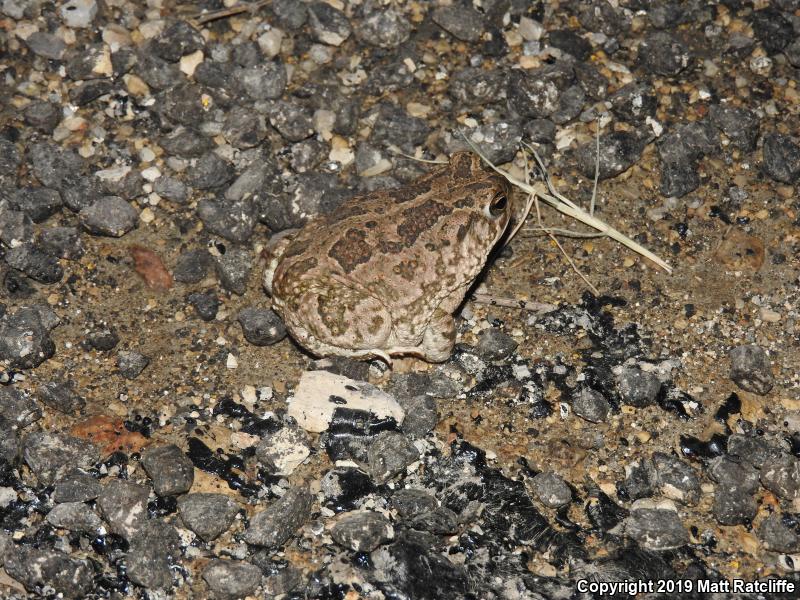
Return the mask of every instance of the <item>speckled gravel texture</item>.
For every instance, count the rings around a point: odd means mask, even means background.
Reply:
[[[600,597],[579,589],[579,581],[692,581],[693,591],[644,593],[639,598],[701,598],[698,583],[738,578],[800,584],[800,201],[799,1],[486,1],[270,0],[240,12],[217,0],[178,4],[170,0],[0,0],[0,597],[9,598],[559,599]],[[594,295],[535,221],[490,260],[477,290],[511,301],[535,300],[558,307],[548,314],[468,302],[458,311],[458,346],[441,366],[404,358],[393,366],[338,360],[316,361],[291,342],[260,284],[269,237],[336,208],[353,194],[401,186],[431,167],[397,153],[437,159],[467,147],[462,133],[519,178],[526,168],[519,142],[533,144],[561,194],[589,206],[600,129],[597,215],[671,263],[672,275],[605,238],[559,238],[560,244],[600,294]],[[374,404],[368,411],[351,409],[309,384],[308,371],[340,373],[339,383]],[[299,397],[337,407],[320,434],[288,416]],[[721,592],[712,598],[798,598],[775,589],[765,594]],[[544,226],[578,228],[557,214],[542,210]]]

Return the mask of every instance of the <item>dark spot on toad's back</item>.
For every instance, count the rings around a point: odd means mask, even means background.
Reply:
[[[421,184],[417,182],[392,191],[392,199],[397,203],[403,203],[412,200],[425,193],[431,190],[431,185]]]
[[[378,247],[381,253],[388,254],[397,254],[401,252],[405,247],[402,243],[395,241],[389,241],[382,239],[378,242]]]
[[[365,241],[366,235],[364,232],[354,228],[348,229],[343,238],[340,239],[329,249],[328,256],[336,260],[342,268],[346,274],[351,273],[355,267],[368,261],[371,255],[371,246]]]
[[[417,261],[413,260],[409,260],[407,261],[402,261],[394,267],[393,271],[404,279],[410,282],[414,281],[415,273],[418,267]]]
[[[439,202],[430,199],[420,205],[406,209],[402,213],[404,219],[397,227],[397,233],[408,247],[412,245],[421,233],[432,228],[441,217],[451,213],[452,209]]]
[[[372,316],[372,318],[368,327],[368,332],[373,335],[377,334],[380,330],[384,323],[384,319],[379,315]]]
[[[472,176],[472,160],[469,154],[464,153],[457,156],[452,162],[453,178],[456,179],[466,179]]]

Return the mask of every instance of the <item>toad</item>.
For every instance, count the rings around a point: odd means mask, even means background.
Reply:
[[[509,185],[503,177],[484,167],[479,156],[464,152],[454,154],[448,164],[421,177],[402,188],[373,192],[350,199],[330,214],[315,217],[291,237],[285,237],[273,246],[263,285],[272,296],[274,310],[282,317],[290,334],[303,347],[317,356],[343,356],[364,359],[378,357],[391,364],[391,357],[410,355],[432,362],[443,362],[450,356],[457,335],[453,316],[512,219]]]

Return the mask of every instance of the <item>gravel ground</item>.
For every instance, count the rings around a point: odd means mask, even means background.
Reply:
[[[585,582],[653,581],[640,598],[796,598],[800,584],[800,324],[798,320],[800,3],[795,0],[701,2],[484,0],[480,1],[271,0],[239,14],[220,1],[0,0],[0,595],[4,598],[194,598],[545,599],[602,597]],[[458,346],[449,362],[434,366],[407,359],[388,370],[384,364],[312,359],[290,340],[261,287],[262,252],[271,235],[333,210],[355,193],[402,186],[430,168],[396,153],[439,159],[466,147],[461,132],[516,175],[524,173],[520,140],[534,144],[561,193],[586,206],[592,194],[596,128],[600,128],[598,215],[675,266],[671,276],[607,239],[560,238],[565,251],[600,294],[591,294],[554,243],[531,228],[491,259],[478,289],[505,300],[547,302],[558,308],[546,314],[469,302],[460,310]],[[765,582],[766,594],[725,589],[733,578]],[[326,406],[315,422],[305,421],[299,406]],[[545,210],[545,225],[573,226]]]

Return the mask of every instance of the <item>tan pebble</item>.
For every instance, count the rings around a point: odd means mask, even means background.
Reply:
[[[674,328],[681,331],[686,329],[688,326],[688,321],[682,318],[678,318],[674,323]]]
[[[795,194],[794,186],[785,185],[781,185],[776,188],[776,192],[781,198],[788,199],[793,198]]]
[[[140,214],[140,220],[144,223],[151,223],[155,219],[155,215],[149,207],[145,207]]]
[[[424,118],[429,114],[431,110],[430,106],[420,103],[414,102],[410,102],[406,105],[406,109],[409,114],[414,117],[420,117]]]
[[[631,257],[626,257],[623,262],[623,267],[628,268],[632,267],[635,263],[634,259],[630,258]]]
[[[238,359],[231,353],[230,352],[227,356],[226,363],[226,368],[230,369],[234,369],[238,368]]]
[[[135,97],[144,97],[149,95],[150,91],[149,87],[142,79],[135,75],[131,74],[128,74],[123,77],[123,81],[125,82],[128,93]]]
[[[762,321],[773,323],[778,323],[781,319],[781,314],[771,309],[766,307],[762,307],[759,311],[759,316]]]
[[[642,443],[647,443],[651,438],[652,437],[650,433],[646,431],[639,431],[635,433],[636,440],[637,439]]]
[[[198,65],[202,63],[204,59],[204,53],[200,50],[198,50],[182,57],[179,62],[179,69],[188,77],[192,77]]]

